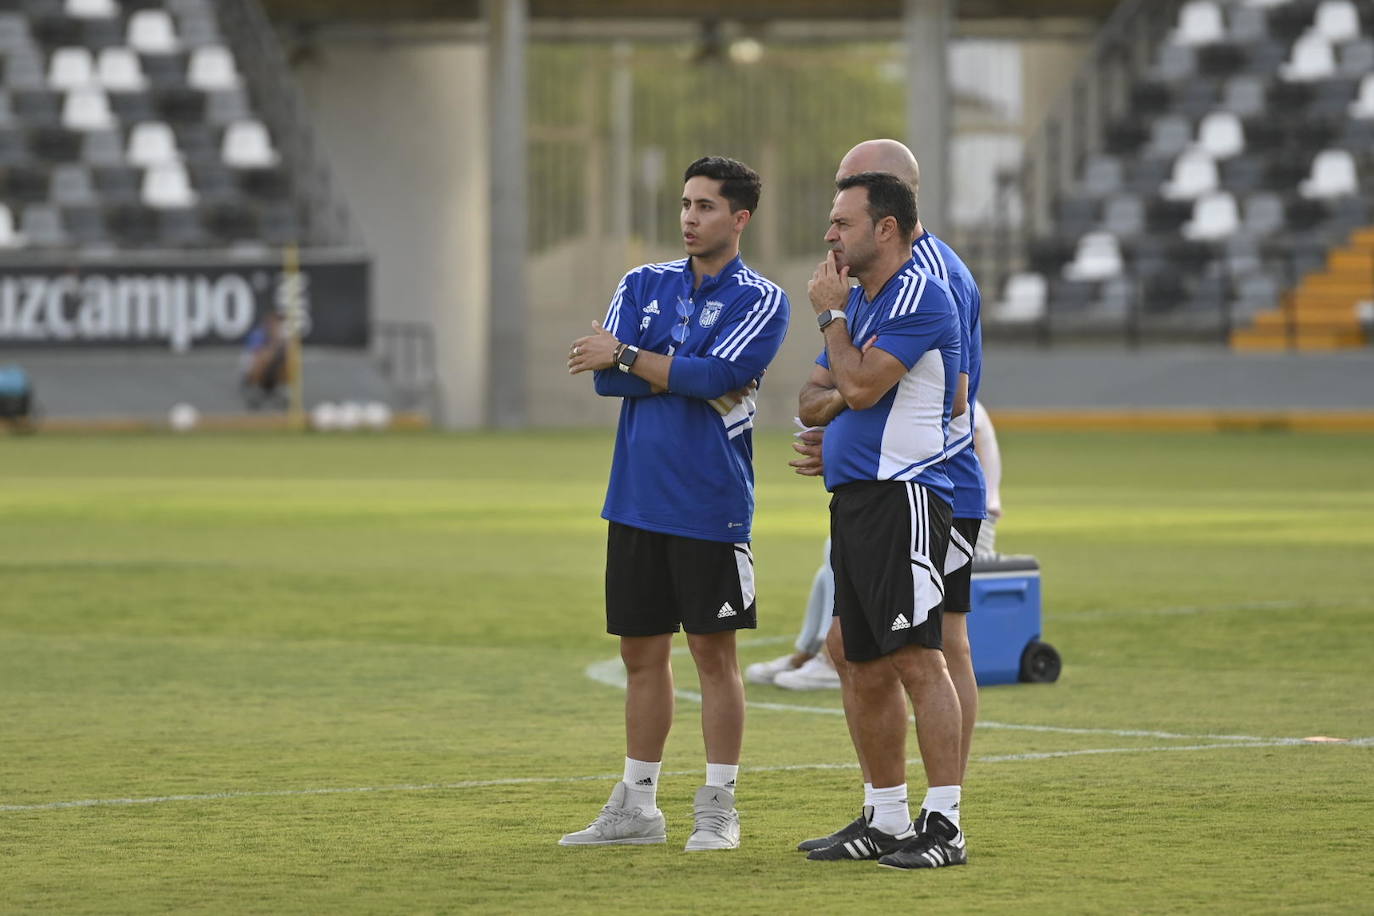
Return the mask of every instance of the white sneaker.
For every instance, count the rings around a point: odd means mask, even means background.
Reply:
[[[641,807],[627,808],[625,804],[628,788],[622,780],[614,788],[609,800],[595,820],[585,829],[562,836],[558,845],[572,846],[629,845],[646,845],[666,842],[666,823],[663,813],[657,810],[647,814]]]
[[[686,851],[733,849],[739,846],[740,837],[739,816],[734,807],[734,795],[729,790],[711,786],[704,786],[695,794],[694,805],[695,824],[694,829],[685,846]]]
[[[746,681],[750,683],[770,685],[775,683],[775,677],[781,672],[794,670],[791,654],[768,661],[755,663],[747,666],[744,673]]]
[[[839,688],[841,684],[838,674],[825,657],[821,655],[817,655],[795,670],[784,671],[777,674],[773,682],[775,686],[793,690],[810,690]]]

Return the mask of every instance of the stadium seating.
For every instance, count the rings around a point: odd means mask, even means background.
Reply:
[[[1265,310],[1294,310],[1326,324],[1303,334],[1304,345],[1359,343],[1353,308],[1359,297],[1374,299],[1374,270],[1362,275],[1355,266],[1374,257],[1374,231],[1369,231],[1371,173],[1374,169],[1374,6],[1349,0],[1191,0],[1174,6],[1176,16],[1155,29],[1155,44],[1140,55],[1124,114],[1103,120],[1099,138],[1077,162],[1076,180],[1060,190],[1053,209],[1053,236],[1030,239],[1027,262],[1047,292],[1042,309],[1013,305],[1013,291],[1032,288],[1024,274],[1006,288],[1007,316],[1076,315],[1084,326],[1122,311],[1122,298],[1140,303],[1139,314],[1172,319],[1186,314],[1227,316],[1210,326],[1244,328],[1231,338],[1237,346],[1283,346],[1298,320],[1276,321]]]
[[[1000,321],[1018,323],[1039,321],[1045,314],[1047,295],[1047,285],[1045,279],[1041,274],[1033,272],[1021,272],[1010,275],[1005,288],[1004,297],[998,305],[997,316]]]
[[[0,249],[186,247],[290,241],[303,229],[295,182],[271,126],[259,111],[213,0],[17,0],[0,3],[0,207]]]

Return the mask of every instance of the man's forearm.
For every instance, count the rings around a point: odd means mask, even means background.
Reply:
[[[847,407],[838,389],[808,383],[803,389],[799,397],[799,419],[808,426],[825,426]]]

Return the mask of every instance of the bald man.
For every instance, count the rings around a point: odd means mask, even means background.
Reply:
[[[960,387],[967,397],[968,409],[951,420],[946,441],[945,470],[954,486],[953,520],[944,572],[944,597],[942,619],[943,654],[959,700],[961,728],[958,782],[963,785],[979,703],[968,635],[966,614],[970,611],[972,558],[982,522],[987,516],[986,483],[973,446],[974,407],[981,377],[981,299],[978,287],[966,265],[951,248],[924,228],[918,218],[912,250],[913,259],[923,270],[947,283],[959,313],[962,351]],[[810,851],[852,842],[866,831],[874,818],[874,786],[868,761],[864,757],[855,727],[857,703],[852,665],[846,661],[842,627],[831,627],[825,639],[839,676],[849,726],[864,777],[865,800],[860,818],[832,834],[801,842],[799,849]],[[893,174],[919,193],[919,164],[909,149],[896,140],[880,139],[862,142],[846,153],[837,170],[837,182],[859,173],[874,172]],[[791,463],[800,475],[814,475],[823,472],[819,452],[823,431],[803,435],[797,449],[804,457]],[[946,817],[958,828],[960,787],[931,787]],[[905,718],[905,700],[900,683],[893,683],[880,716]],[[933,802],[929,794],[915,825],[919,828]],[[931,867],[932,861],[907,861],[903,867]],[[876,714],[870,698],[863,713],[870,716]]]

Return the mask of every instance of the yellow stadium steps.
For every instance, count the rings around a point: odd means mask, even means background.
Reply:
[[[1359,303],[1374,301],[1374,226],[1355,231],[1346,245],[1330,251],[1324,270],[1308,275],[1284,298],[1281,307],[1255,314],[1250,326],[1232,331],[1230,341],[1233,349],[1247,351],[1279,350],[1291,348],[1302,350],[1334,350],[1363,347],[1367,342],[1359,317]]]

